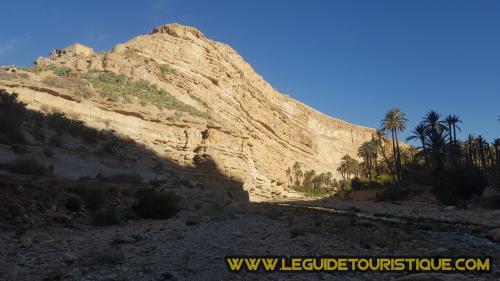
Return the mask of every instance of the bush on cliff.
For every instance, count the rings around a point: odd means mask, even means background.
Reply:
[[[136,201],[132,208],[135,213],[141,218],[160,219],[167,219],[175,215],[179,211],[179,207],[177,205],[177,198],[174,193],[170,192],[166,193],[159,193],[155,188],[148,187],[139,190],[136,194]]]

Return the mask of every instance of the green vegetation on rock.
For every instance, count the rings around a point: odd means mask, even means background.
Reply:
[[[164,74],[176,74],[176,69],[171,66],[168,64],[160,64],[159,67],[163,75]]]
[[[156,85],[144,80],[135,80],[122,74],[118,74],[111,72],[103,72],[91,71],[82,76],[86,79],[93,85],[102,96],[109,98],[121,97],[127,100],[132,97],[136,97],[140,99],[148,102],[156,106],[161,109],[165,109],[176,110],[186,112],[192,115],[208,119],[210,118],[209,114],[198,109],[179,100],[174,96],[157,87]]]
[[[65,66],[59,67],[56,66],[52,69],[54,74],[58,76],[62,76],[67,77],[71,71],[71,68]]]

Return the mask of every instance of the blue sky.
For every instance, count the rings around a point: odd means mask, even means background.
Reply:
[[[490,0],[418,0],[410,1],[392,0],[297,1],[273,0],[231,1],[156,0],[150,1],[28,1],[18,0],[1,3],[2,27],[0,31],[0,65],[28,65],[39,56],[44,56],[54,48],[61,48],[78,41],[100,51],[109,49],[114,45],[150,31],[153,27],[165,23],[176,22],[197,27],[208,37],[231,45],[268,81],[277,89],[331,116],[369,127],[379,127],[380,120],[387,109],[397,107],[407,113],[410,128],[414,127],[428,110],[435,110],[443,114],[458,114],[463,121],[461,138],[469,133],[481,134],[489,139],[500,136],[500,124],[497,120],[500,113],[500,1]]]

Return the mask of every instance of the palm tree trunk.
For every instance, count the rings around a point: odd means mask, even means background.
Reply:
[[[474,164],[473,158],[472,145],[472,141],[470,137],[469,138],[469,150],[468,148],[469,152],[468,150],[469,154],[468,152],[469,156],[469,160],[472,165]]]
[[[499,145],[495,143],[495,149],[496,163],[499,164],[500,164],[500,145]]]
[[[379,137],[379,144],[381,152],[385,162],[386,162],[388,168],[390,173],[393,178],[393,179],[396,183],[397,180],[395,176],[395,173],[387,156],[385,151],[385,147],[383,145],[383,141],[382,137]]]
[[[483,168],[486,168],[486,163],[485,159],[484,148],[482,143],[480,143],[479,146],[479,153],[481,164]]]
[[[395,137],[397,152],[397,164],[398,178],[400,182],[402,177],[402,172],[400,152],[398,139],[396,130],[394,133]]]
[[[368,178],[371,179],[371,158],[369,155],[367,158],[367,170]]]
[[[421,140],[423,155],[424,153],[424,162],[426,168],[428,165],[428,159],[427,150],[425,145],[425,141],[424,137],[421,137],[420,140]]]
[[[450,144],[453,143],[453,140],[452,127],[450,122],[448,125],[448,128],[450,136],[449,135]]]
[[[486,148],[489,155],[490,165],[493,166],[494,164],[493,155],[489,145],[490,144],[486,142]]]
[[[393,154],[394,162],[395,172],[397,176],[399,182],[399,178],[398,173],[399,175],[397,164],[397,156],[395,144],[395,137],[394,130],[391,130],[392,145],[393,149]]]
[[[453,124],[453,135],[454,143],[456,144],[457,143],[456,134],[456,126],[457,125]]]

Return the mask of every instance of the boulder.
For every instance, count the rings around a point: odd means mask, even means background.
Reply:
[[[500,242],[500,228],[495,228],[497,229],[493,229],[489,231],[487,235],[490,240],[491,238],[491,240],[496,242]]]
[[[22,246],[26,248],[27,248],[31,247],[33,243],[33,238],[32,240],[31,236],[27,235],[22,235],[24,236],[21,236],[19,240]]]
[[[63,49],[63,51],[64,51],[68,53],[72,53],[80,57],[87,57],[91,56],[95,54],[93,49],[91,48],[78,43],[76,43]]]

